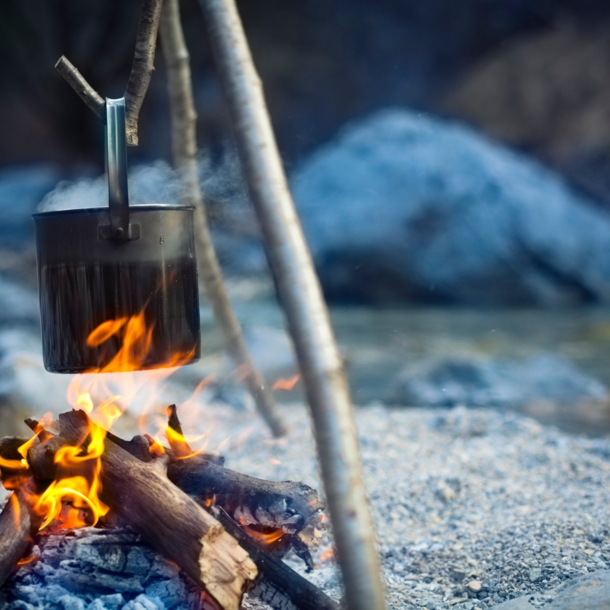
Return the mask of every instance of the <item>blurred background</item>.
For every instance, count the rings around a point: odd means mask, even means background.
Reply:
[[[264,87],[279,146],[346,361],[355,403],[407,406],[514,408],[576,433],[596,435],[610,433],[610,176],[610,4],[595,0],[302,0],[237,2]],[[64,53],[102,96],[121,96],[131,67],[140,3],[115,0],[3,0],[0,6],[0,362],[0,427],[11,427],[17,412],[58,408],[65,403],[65,378],[44,373],[41,365],[32,214],[42,202],[92,197],[104,168],[101,124],[53,69]],[[183,24],[191,55],[201,154],[201,177],[216,244],[239,315],[255,357],[270,382],[296,374],[291,344],[285,333],[234,148],[228,112],[206,41],[204,24],[196,0],[182,0]],[[141,197],[176,197],[171,168],[169,110],[162,54],[157,53],[156,70],[140,116],[140,147],[128,151],[133,172],[130,188]],[[178,383],[195,385],[208,371],[230,378],[209,308],[203,303],[204,357],[201,363],[177,374]],[[220,383],[212,397],[242,409],[252,407],[229,381]],[[298,399],[298,388],[277,396],[280,400]]]

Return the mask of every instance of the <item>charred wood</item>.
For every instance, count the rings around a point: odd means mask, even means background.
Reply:
[[[251,537],[265,540],[276,531],[283,530],[283,534],[266,546],[267,552],[282,558],[290,548],[306,563],[309,570],[313,569],[310,549],[317,548],[323,527],[323,506],[316,491],[304,484],[289,481],[277,482],[262,480],[233,471],[199,456],[173,462],[168,465],[168,477],[172,482],[204,507],[213,505],[221,507],[237,522],[247,527]]]
[[[255,577],[257,570],[247,554],[213,517],[207,513],[182,491],[168,481],[158,460],[143,462],[106,437],[102,462],[103,499],[118,515],[124,524],[128,524],[165,557],[174,562],[199,585],[207,590],[224,610],[237,610],[248,581]],[[77,446],[84,442],[88,434],[89,420],[83,411],[74,411],[59,416],[60,435],[30,450],[28,457],[41,457],[30,465],[35,476],[48,475],[49,467],[44,462],[51,457],[47,451],[40,450],[51,443]],[[37,471],[37,467],[42,467],[42,474]]]
[[[259,576],[251,586],[249,593],[267,603],[275,610],[340,610],[339,604],[279,559],[269,555],[268,550],[252,539],[246,529],[230,517],[228,513],[219,507],[212,507],[211,511],[228,532],[233,536],[248,553],[256,565],[259,571]]]
[[[19,561],[26,555],[31,544],[33,535],[38,531],[41,521],[33,512],[31,499],[34,492],[35,482],[30,478],[26,483],[12,493],[2,511],[0,515],[0,587],[4,583],[16,567]]]

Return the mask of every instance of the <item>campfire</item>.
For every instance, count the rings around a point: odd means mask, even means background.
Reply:
[[[93,528],[105,533],[132,531],[175,566],[192,586],[200,589],[199,608],[238,609],[245,592],[268,601],[275,608],[338,608],[337,604],[281,560],[291,550],[304,561],[308,571],[314,569],[311,552],[317,548],[324,526],[323,506],[316,491],[301,483],[264,481],[225,468],[223,457],[192,447],[194,440],[184,434],[175,404],[168,407],[162,426],[125,440],[111,432],[112,426],[124,413],[143,384],[168,377],[183,356],[176,353],[164,368],[145,374],[136,374],[152,345],[142,314],[129,319],[104,322],[89,334],[88,343],[97,347],[107,343],[121,346],[105,366],[73,379],[67,395],[74,410],[59,415],[25,420],[34,433],[30,438],[6,437],[0,440],[0,468],[3,485],[12,492],[0,516],[0,583],[4,583],[17,568],[39,558],[30,554],[33,546],[50,537],[73,536],[76,529]],[[116,393],[117,380],[107,382],[108,372],[120,372],[118,383],[124,393]],[[142,417],[142,426],[152,418]],[[158,415],[151,419],[161,425]]]

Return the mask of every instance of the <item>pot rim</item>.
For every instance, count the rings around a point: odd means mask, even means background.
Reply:
[[[108,206],[103,207],[81,208],[72,208],[60,210],[53,210],[42,212],[33,213],[32,218],[38,219],[50,216],[77,215],[84,215],[104,213],[110,212]],[[191,205],[156,203],[154,204],[130,204],[129,207],[130,212],[155,211],[163,210],[180,211],[191,211],[195,210],[195,206]]]

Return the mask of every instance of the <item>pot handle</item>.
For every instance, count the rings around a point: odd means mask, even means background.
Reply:
[[[106,135],[105,142],[108,183],[110,225],[100,226],[100,239],[107,239],[122,240],[139,239],[139,225],[130,225],[129,218],[129,206],[127,172],[127,159],[125,125],[125,98],[115,99],[106,98]]]

